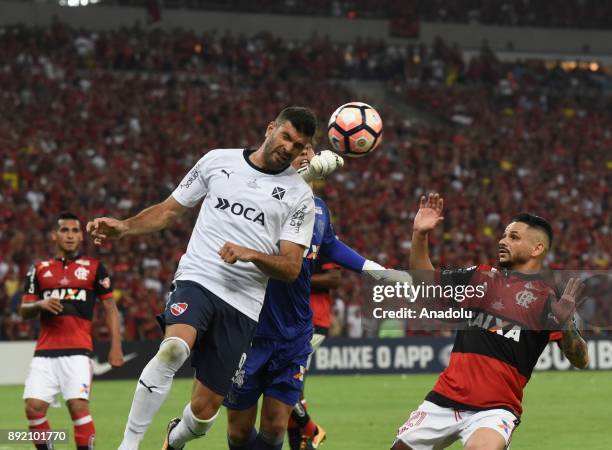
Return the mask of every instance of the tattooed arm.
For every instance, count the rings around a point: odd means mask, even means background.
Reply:
[[[588,365],[588,350],[587,345],[576,327],[575,323],[571,319],[563,331],[562,339],[559,341],[559,345],[564,354],[574,367],[581,369],[585,369]]]

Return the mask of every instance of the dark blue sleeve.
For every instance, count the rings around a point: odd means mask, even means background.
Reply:
[[[333,262],[345,268],[361,273],[364,264],[367,258],[365,258],[343,242],[336,237],[330,241],[324,241],[320,251],[323,254]]]

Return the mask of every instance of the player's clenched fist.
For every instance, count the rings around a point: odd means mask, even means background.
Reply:
[[[112,367],[116,368],[121,367],[124,363],[124,357],[122,351],[120,347],[116,347],[118,348],[111,348],[111,349],[108,355],[108,361],[111,365]]]
[[[101,217],[87,223],[86,229],[88,233],[90,233],[94,240],[95,245],[101,245],[105,239],[117,239],[123,236],[127,230],[127,225],[122,221],[117,219],[106,217]]]
[[[248,262],[252,262],[254,254],[253,250],[246,247],[241,246],[231,242],[226,242],[223,246],[218,252],[220,256],[226,263],[233,264],[237,261]]]
[[[55,297],[43,300],[40,300],[39,305],[39,309],[50,312],[56,315],[63,311],[63,307],[59,299]]]

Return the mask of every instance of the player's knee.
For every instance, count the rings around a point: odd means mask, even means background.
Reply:
[[[247,443],[253,430],[252,426],[246,426],[245,424],[237,423],[232,423],[231,420],[228,424],[228,428],[227,432],[228,436],[228,440],[233,444],[237,446],[241,446]]]
[[[503,450],[506,446],[506,442],[497,431],[489,428],[478,428],[467,441],[464,447],[464,450]]]
[[[71,415],[72,416],[78,415],[89,414],[89,402],[85,400],[79,399],[69,400],[66,403],[68,408]]]
[[[190,349],[187,343],[179,337],[169,337],[163,341],[155,357],[162,363],[176,367],[178,369],[187,359],[190,353]]]
[[[412,450],[410,447],[401,441],[400,442],[399,440],[395,442],[391,448],[391,450]]]
[[[268,416],[262,416],[260,427],[261,431],[267,435],[273,440],[284,437],[287,427],[288,419],[286,418],[283,419],[282,415]]]
[[[191,406],[193,413],[198,419],[203,420],[207,420],[211,418],[215,415],[222,405],[223,397],[217,396],[192,396],[191,401]]]
[[[496,442],[483,442],[479,441],[481,442],[476,442],[468,443],[464,446],[464,450],[502,450],[506,447]]]
[[[48,408],[48,404],[41,400],[31,399],[27,399],[25,403],[25,412],[27,417],[38,416],[46,414]]]

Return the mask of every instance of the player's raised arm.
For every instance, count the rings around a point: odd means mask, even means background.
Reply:
[[[227,241],[222,248],[218,252],[222,259],[229,264],[233,264],[237,261],[248,262],[252,262],[267,275],[271,278],[286,282],[293,282],[298,276],[301,270],[304,251],[305,247],[290,241],[280,240],[280,251],[279,255],[269,255]]]
[[[429,257],[428,244],[428,235],[443,219],[442,213],[443,209],[443,199],[436,193],[431,193],[427,196],[421,196],[419,208],[414,220],[412,242],[410,257],[410,270],[435,270]]]
[[[169,196],[166,200],[145,209],[136,215],[130,218],[122,220],[107,217],[97,218],[87,223],[87,230],[92,236],[96,245],[100,245],[105,239],[118,239],[124,236],[145,234],[161,230],[170,227],[188,208],[180,204],[173,196]]]

